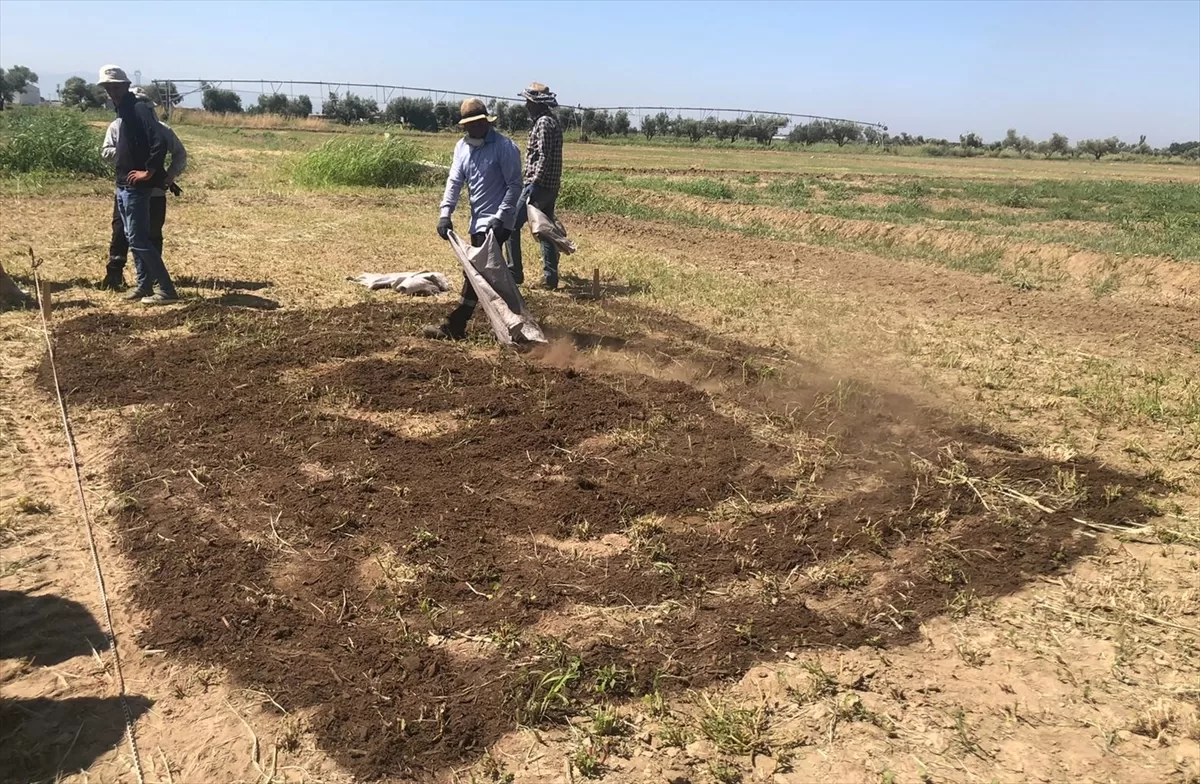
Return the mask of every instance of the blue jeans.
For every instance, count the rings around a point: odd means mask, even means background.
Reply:
[[[152,192],[150,188],[120,187],[116,191],[117,203],[129,248],[133,255],[137,290],[149,292],[154,288],[167,295],[174,296],[176,292],[159,250],[155,246],[150,237],[152,228],[151,215]]]
[[[527,205],[532,204],[553,220],[558,191],[531,184],[524,189],[516,209],[516,223],[511,236],[507,243],[508,255],[508,263],[516,283],[523,283],[523,264],[520,237],[520,231],[527,222]],[[553,243],[542,241],[541,245],[544,281],[557,286],[560,251]]]

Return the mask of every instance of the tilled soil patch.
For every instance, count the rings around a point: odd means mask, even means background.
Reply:
[[[978,431],[899,394],[858,384],[854,402],[841,399],[842,381],[778,354],[710,336],[693,324],[627,304],[550,309],[554,335],[594,351],[571,358],[502,354],[489,343],[431,344],[407,337],[433,310],[407,302],[324,311],[233,312],[204,304],[148,316],[88,314],[59,326],[56,351],[72,404],[120,409],[129,423],[110,480],[120,500],[120,539],[136,570],[135,596],[152,618],[142,643],[225,667],[240,684],[269,693],[284,709],[306,711],[320,746],[361,778],[419,777],[474,757],[520,722],[537,724],[584,710],[592,702],[710,683],[801,646],[889,645],[914,638],[921,621],[958,604],[1010,592],[1089,553],[1095,539],[1081,535],[1078,519],[1117,523],[1147,516],[1139,496],[1151,483],[1083,460],[1060,466],[1032,456],[999,434]],[[615,359],[634,355],[664,369],[645,376]],[[1035,507],[1003,488],[1041,499]]]

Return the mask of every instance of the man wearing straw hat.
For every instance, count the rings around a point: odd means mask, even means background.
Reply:
[[[121,132],[115,146],[114,162],[116,171],[117,202],[129,247],[134,257],[136,285],[125,299],[151,305],[177,302],[178,295],[160,254],[150,239],[151,222],[150,206],[154,190],[166,187],[167,173],[165,163],[169,148],[167,138],[151,106],[136,99],[130,89],[130,81],[122,69],[114,65],[106,65],[101,69],[98,84],[105,90],[112,101],[121,120]]]
[[[462,102],[460,123],[466,134],[456,145],[440,209],[437,234],[446,241],[453,228],[451,216],[457,204],[464,184],[468,187],[470,210],[469,233],[473,247],[481,247],[490,231],[501,244],[511,235],[516,219],[516,209],[521,189],[521,159],[517,146],[493,127],[496,117],[488,115],[485,103],[476,97]],[[423,334],[428,338],[461,340],[466,337],[466,326],[479,302],[473,287],[465,276],[459,304],[442,325],[424,327]]]
[[[527,143],[525,166],[524,187],[516,210],[517,216],[513,233],[508,242],[509,262],[515,281],[523,283],[523,265],[519,231],[527,219],[527,205],[532,204],[554,221],[554,209],[561,183],[563,135],[554,110],[558,105],[555,94],[544,84],[535,82],[519,95],[526,100],[526,108],[533,120]],[[543,286],[552,291],[558,287],[559,248],[551,242],[542,240]]]
[[[181,192],[175,182],[187,167],[187,151],[173,130],[165,123],[159,124],[166,135],[170,159],[165,182],[166,188],[153,188],[150,204],[150,222],[149,239],[161,256],[163,248],[163,228],[165,223],[167,207],[166,190],[170,189],[177,194]],[[125,289],[124,270],[129,247],[117,199],[114,193],[112,229],[106,277],[101,284],[101,288],[120,291]],[[108,161],[114,161],[122,120],[118,118],[111,122],[106,132],[101,149],[101,157]],[[153,106],[153,100],[141,86],[132,89],[134,97]]]

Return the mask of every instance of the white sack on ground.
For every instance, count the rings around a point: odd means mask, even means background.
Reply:
[[[476,248],[463,241],[456,233],[449,232],[450,246],[458,258],[468,279],[471,283],[498,340],[504,345],[547,342],[539,326],[527,309],[503,256],[500,243],[496,241],[493,234],[489,231],[482,246]]]
[[[551,219],[543,212],[530,203],[527,207],[527,221],[533,236],[538,240],[551,242],[561,251],[567,254],[573,254],[577,249],[575,243],[568,239],[566,230],[560,221]]]
[[[398,292],[414,296],[424,296],[436,294],[450,290],[450,281],[442,272],[427,272],[378,273],[363,273],[357,276],[348,277],[347,280],[363,285],[372,290],[390,288]]]

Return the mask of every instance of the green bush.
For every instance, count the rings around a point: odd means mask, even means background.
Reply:
[[[436,178],[421,162],[421,150],[413,144],[385,135],[381,138],[369,138],[333,139],[303,156],[295,167],[293,178],[297,184],[308,187],[353,186],[396,187],[432,182]]]
[[[229,113],[241,113],[243,110],[241,97],[236,91],[208,87],[202,93],[202,107],[205,111],[224,114]]]
[[[0,172],[11,173],[37,172],[74,173],[103,176],[112,170],[100,157],[102,137],[99,131],[90,127],[79,112],[59,109],[26,108],[5,112],[0,119]]]
[[[323,104],[322,113],[327,119],[345,124],[368,122],[374,122],[380,113],[376,100],[372,98],[366,98],[350,93],[340,97],[335,93],[331,92],[328,98]]]

